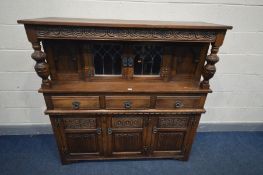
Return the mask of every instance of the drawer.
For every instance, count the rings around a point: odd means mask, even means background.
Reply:
[[[107,96],[105,100],[106,102],[106,109],[146,109],[150,108],[150,97],[148,96]]]
[[[156,109],[174,109],[191,108],[199,108],[201,107],[200,103],[201,101],[201,97],[199,96],[158,96],[156,100]]]
[[[54,109],[66,109],[70,110],[71,109],[78,110],[78,109],[82,110],[87,109],[98,109],[100,108],[99,97],[97,96],[88,96],[84,97],[80,96],[54,96],[50,99],[52,99]]]

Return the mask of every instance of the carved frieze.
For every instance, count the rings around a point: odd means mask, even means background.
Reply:
[[[185,128],[187,127],[188,119],[187,117],[159,117],[159,127],[162,128]]]
[[[124,117],[126,118],[122,117],[116,117],[112,118],[112,126],[116,128],[138,128],[142,127],[143,123],[143,119],[140,117],[128,117],[130,118]]]
[[[155,41],[153,40],[160,41],[201,41],[210,42],[214,41],[216,36],[216,32],[212,31],[192,30],[186,30],[164,29],[148,29],[114,28],[104,28],[92,27],[70,26],[39,26],[35,29],[37,29],[37,38],[47,38],[68,39],[72,39],[95,40],[143,40],[145,41],[150,40]]]
[[[65,118],[63,120],[64,124],[64,128],[67,129],[83,129],[96,128],[96,118],[79,118],[75,119],[69,118],[71,119]]]

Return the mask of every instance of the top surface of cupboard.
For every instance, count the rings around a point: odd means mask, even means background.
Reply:
[[[95,19],[73,18],[65,18],[53,17],[49,17],[47,18],[42,18],[30,19],[18,20],[18,23],[25,24],[46,25],[60,25],[81,26],[106,27],[121,27],[126,28],[124,27],[133,28],[164,28],[185,29],[232,29],[232,26],[223,25],[211,23],[201,22],[186,22],[182,21],[178,22],[171,21],[167,21],[135,20],[125,20],[103,19]]]

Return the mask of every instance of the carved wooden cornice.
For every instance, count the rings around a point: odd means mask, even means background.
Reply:
[[[92,40],[123,40],[136,41],[140,40],[149,41],[192,41],[211,42],[215,41],[216,35],[216,31],[198,30],[193,30],[159,29],[148,29],[114,28],[106,28],[92,27],[70,26],[36,26],[37,36],[38,38],[43,39],[47,38],[52,39],[69,39]]]

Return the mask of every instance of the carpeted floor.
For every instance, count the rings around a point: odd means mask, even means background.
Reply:
[[[222,132],[220,133],[198,133],[194,143],[189,161],[186,162],[173,160],[146,160],[104,161],[91,161],[72,164],[61,166],[54,138],[52,135],[20,136],[0,136],[0,174],[3,175],[51,175],[99,175],[103,174],[108,175],[127,175],[125,174],[146,175],[148,174],[155,175],[222,175],[226,174],[233,175],[241,174],[248,175],[263,175],[263,132]]]

